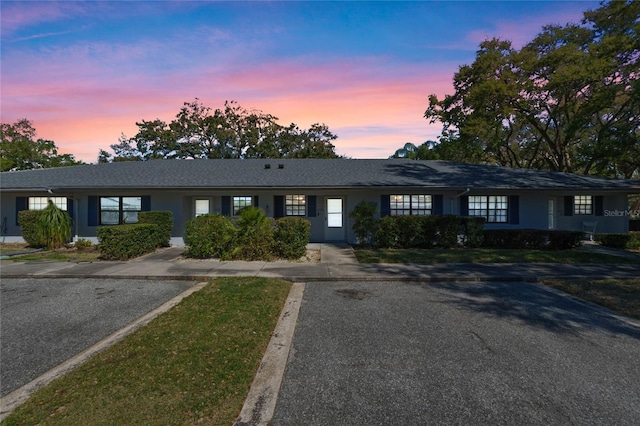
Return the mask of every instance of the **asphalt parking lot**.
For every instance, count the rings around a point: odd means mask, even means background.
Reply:
[[[607,311],[532,284],[494,282],[490,283],[313,282],[307,283],[290,356],[273,420],[273,425],[385,425],[470,424],[476,425],[595,424],[637,425],[640,417],[640,328],[613,316]]]
[[[0,367],[0,389],[2,397],[11,392],[116,331],[194,285],[194,281],[83,279],[3,279],[0,283],[0,356],[2,361]]]

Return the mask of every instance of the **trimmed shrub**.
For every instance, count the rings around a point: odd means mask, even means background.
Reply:
[[[463,233],[462,231],[463,239],[462,243],[465,247],[474,248],[480,247],[482,245],[484,237],[484,229],[485,219],[482,217],[462,217],[462,221]]]
[[[41,214],[43,210],[23,210],[18,213],[18,223],[21,229],[23,239],[30,247],[39,248],[45,246],[38,237],[36,224],[38,218]]]
[[[626,248],[631,239],[630,234],[596,234],[594,237],[595,241],[604,246],[614,248],[619,248],[623,249]]]
[[[552,230],[547,231],[548,239],[548,243],[546,248],[553,250],[565,250],[574,248],[580,246],[583,235],[583,233],[579,231],[572,231]]]
[[[580,245],[583,233],[579,231],[546,230],[526,229],[497,229],[495,230],[485,230],[482,247],[495,248],[524,249],[534,249],[538,250],[543,249],[557,250],[570,249]]]
[[[353,211],[348,215],[355,220],[352,228],[356,236],[358,243],[364,245],[368,245],[372,243],[372,240],[375,233],[376,225],[376,220],[374,216],[377,211],[377,203],[362,201],[355,206]]]
[[[528,249],[543,249],[546,245],[547,235],[548,231],[531,229],[496,229],[494,230],[484,230],[484,240],[482,246],[492,248]]]
[[[144,254],[154,252],[157,246],[159,230],[158,225],[152,224],[131,224],[125,225],[104,226],[97,229],[97,236],[100,242],[98,246],[101,253],[102,258],[110,260],[126,260],[140,256]]]
[[[158,225],[159,229],[158,240],[158,246],[167,247],[170,245],[170,240],[174,222],[172,211],[145,211],[143,212],[139,212],[138,217],[138,223],[150,223]]]
[[[274,246],[276,256],[287,259],[298,259],[306,254],[306,247],[310,237],[310,229],[311,225],[310,221],[301,217],[284,217],[275,221],[275,227],[273,232],[274,238]]]
[[[435,243],[437,247],[448,248],[452,248],[458,246],[458,236],[460,231],[461,219],[460,217],[453,215],[447,215],[443,216],[435,216],[437,229],[437,238]]]
[[[375,242],[378,247],[385,248],[399,248],[398,239],[398,225],[396,219],[395,221],[396,216],[384,216],[378,221],[378,225],[375,232]]]
[[[416,247],[429,249],[434,247],[436,245],[438,238],[438,216],[413,216],[419,225],[419,234],[415,242]]]
[[[185,255],[189,257],[202,258],[216,257],[221,258],[227,257],[233,248],[233,242],[236,231],[234,226],[228,217],[217,214],[206,214],[194,218],[187,221],[185,235],[185,243],[187,247]]]
[[[484,218],[466,217],[462,218],[454,215],[434,216],[429,215],[421,216],[407,216],[385,216],[379,220],[375,236],[377,246],[383,248],[431,248],[436,247],[449,248],[458,247],[461,242],[463,246],[476,247],[482,243]]]
[[[422,221],[420,216],[413,216],[408,215],[404,216],[395,216],[394,219],[396,222],[396,233],[397,243],[400,248],[415,248],[421,246],[423,242],[422,227]]]
[[[632,232],[630,233],[629,234],[630,238],[627,244],[626,248],[629,249],[636,250],[640,250],[640,232]]]
[[[273,220],[267,217],[261,209],[256,207],[247,207],[240,210],[238,219],[236,220],[237,230],[235,246],[231,252],[230,257],[235,259],[250,260],[270,260],[274,251]]]

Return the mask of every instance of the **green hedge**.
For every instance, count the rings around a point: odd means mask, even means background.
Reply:
[[[596,242],[604,246],[615,248],[627,249],[636,250],[640,249],[640,232],[631,232],[627,234],[596,234],[594,238]]]
[[[275,221],[275,226],[273,231],[274,237],[274,244],[276,256],[287,259],[298,259],[306,254],[306,247],[310,237],[310,229],[311,225],[310,221],[301,217],[284,217]]]
[[[484,223],[484,218],[468,217],[461,217],[453,215],[435,216],[428,215],[422,216],[384,216],[378,222],[375,234],[375,241],[377,246],[385,248],[432,248],[436,247],[451,248],[461,245],[471,247],[479,247],[483,237],[482,230]],[[459,236],[463,237],[459,242]]]
[[[552,230],[547,231],[548,241],[546,248],[553,250],[564,250],[574,248],[580,246],[582,239],[584,235],[583,232],[577,231],[570,231]]]
[[[276,221],[266,217],[261,210],[252,207],[241,210],[239,219],[234,223],[230,218],[216,214],[202,215],[188,221],[185,234],[186,256],[197,258],[209,258],[255,260],[268,260],[274,257],[290,259],[296,259],[305,255],[310,236],[310,222],[304,218],[294,217],[281,218]]]
[[[172,211],[145,211],[143,212],[139,212],[138,217],[138,223],[149,223],[158,225],[159,229],[158,240],[158,246],[167,247],[170,245],[170,240],[174,222]]]
[[[492,229],[490,230],[484,230],[484,240],[482,246],[490,248],[525,249],[543,249],[546,245],[546,236],[549,231],[530,229]]]
[[[481,247],[494,248],[525,249],[546,249],[557,250],[574,248],[580,245],[583,233],[578,231],[542,230],[532,229],[496,229],[492,230],[484,230],[484,240]]]
[[[232,249],[236,230],[233,224],[228,217],[217,214],[206,214],[191,219],[187,222],[184,240],[187,248],[185,255],[189,257],[200,258],[218,257],[223,259]]]
[[[101,253],[101,257],[108,260],[126,260],[140,256],[155,251],[158,245],[160,230],[157,224],[137,224],[104,226],[97,229],[97,236],[100,242],[98,247]]]
[[[42,212],[41,210],[23,210],[18,213],[18,223],[21,229],[22,235],[23,238],[28,245],[35,248],[39,248],[44,246],[43,242],[41,242],[38,236],[36,223],[38,218]]]

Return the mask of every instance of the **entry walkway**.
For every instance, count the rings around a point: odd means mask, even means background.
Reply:
[[[640,274],[640,260],[635,264],[575,264],[535,263],[442,264],[427,265],[419,264],[358,264],[351,248],[345,245],[311,244],[310,249],[319,249],[321,253],[321,263],[198,260],[181,258],[184,248],[172,247],[129,261],[63,262],[49,261],[11,261],[3,260],[0,264],[0,277],[7,278],[40,277],[59,278],[100,278],[177,279],[204,279],[221,276],[256,276],[281,278],[294,281],[356,280],[361,281],[383,280],[388,281],[500,281],[533,282],[550,277],[576,278],[589,277],[637,278]]]

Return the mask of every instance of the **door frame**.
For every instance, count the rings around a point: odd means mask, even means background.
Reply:
[[[346,241],[346,221],[345,214],[346,196],[324,196],[324,203],[325,210],[324,219],[324,241]],[[340,200],[341,206],[340,204],[341,209],[339,213],[341,214],[341,226],[329,226],[329,215],[338,213],[336,212],[330,212],[329,205],[330,200]]]

